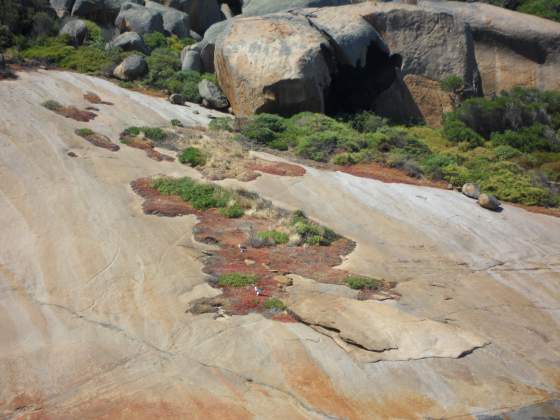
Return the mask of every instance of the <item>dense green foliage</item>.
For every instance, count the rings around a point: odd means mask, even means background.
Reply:
[[[384,283],[380,280],[368,277],[360,276],[350,276],[344,280],[345,282],[350,288],[358,290],[376,290]]]
[[[307,218],[303,211],[299,210],[292,214],[291,225],[295,231],[300,235],[304,243],[311,245],[317,245],[328,246],[338,238],[337,234],[331,230],[313,222]]]
[[[178,195],[185,201],[191,204],[195,209],[202,210],[206,210],[212,208],[226,209],[224,212],[226,217],[240,217],[244,214],[238,214],[244,211],[235,199],[235,193],[213,184],[207,184],[198,182],[187,177],[175,179],[173,178],[159,178],[152,183],[152,187],[165,195]]]
[[[83,137],[86,137],[91,135],[95,133],[90,129],[88,128],[81,128],[76,130],[76,134]]]
[[[224,287],[243,287],[255,284],[258,280],[256,276],[238,273],[229,273],[227,274],[223,274],[219,276],[218,281],[218,285]]]
[[[275,244],[287,244],[289,241],[289,235],[286,233],[274,230],[271,230],[267,231],[258,232],[257,237],[263,240],[268,240],[274,243]]]
[[[241,137],[271,148],[290,151],[303,158],[342,165],[369,162],[377,162],[404,170],[409,176],[448,181],[457,187],[467,182],[479,183],[484,191],[492,193],[502,200],[532,205],[555,206],[559,204],[557,180],[560,176],[558,163],[560,154],[560,93],[517,88],[492,99],[470,98],[445,116],[442,130],[418,126],[390,126],[387,121],[371,113],[366,112],[337,119],[323,115],[304,112],[287,118],[266,114],[253,115],[240,130]],[[214,127],[232,130],[231,124],[220,120]]]
[[[188,147],[181,152],[179,156],[179,161],[184,164],[187,164],[193,167],[199,166],[203,166],[206,162],[206,157],[202,151],[198,148],[194,147]]]
[[[224,216],[230,218],[238,218],[242,217],[245,213],[244,209],[237,203],[233,203],[233,204],[227,206],[220,209],[220,213]]]
[[[452,93],[460,91],[463,87],[463,80],[460,76],[456,75],[451,75],[442,80],[440,83],[441,88],[446,91]]]

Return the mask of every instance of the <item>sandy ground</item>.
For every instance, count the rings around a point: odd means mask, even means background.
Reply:
[[[0,417],[13,418],[340,418],[471,418],[558,399],[560,388],[560,219],[506,206],[502,213],[490,213],[459,193],[410,185],[392,184],[309,168],[304,176],[295,178],[264,175],[246,186],[287,208],[302,208],[312,217],[357,242],[357,248],[343,264],[353,271],[399,281],[400,301],[383,303],[417,318],[450,324],[484,338],[489,344],[461,358],[449,357],[363,363],[355,359],[328,337],[302,324],[285,324],[254,315],[215,320],[209,315],[194,316],[185,312],[189,300],[214,294],[201,273],[201,246],[192,241],[193,217],[170,219],[144,215],[129,183],[135,178],[160,174],[197,176],[195,172],[179,164],[149,160],[141,150],[123,147],[117,153],[94,147],[75,135],[75,128],[88,127],[116,141],[120,130],[129,125],[166,125],[175,117],[188,126],[208,124],[206,109],[178,107],[159,99],[121,89],[109,82],[87,76],[53,71],[22,73],[19,80],[0,82]],[[47,98],[83,108],[89,105],[82,97],[89,89],[114,106],[98,105],[98,117],[87,124],[63,118],[39,106]]]

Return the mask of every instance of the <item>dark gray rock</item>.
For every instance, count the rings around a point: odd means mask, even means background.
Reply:
[[[216,109],[223,109],[228,107],[229,103],[227,99],[223,93],[217,85],[210,81],[205,79],[200,82],[198,86],[199,93],[203,100],[207,102],[209,107]]]
[[[312,7],[320,7],[335,6],[351,4],[352,0],[246,0],[243,2],[242,13],[245,16],[261,16],[267,14],[294,9]]]
[[[57,15],[57,16],[61,18],[70,15],[71,12],[74,4],[75,0],[50,0],[50,5]]]
[[[124,32],[131,31],[136,32],[141,35],[146,33],[155,32],[164,32],[163,19],[161,12],[139,5],[131,3],[125,3],[121,9],[115,21],[115,25],[120,32]]]
[[[128,2],[143,5],[145,0],[75,0],[72,10],[72,16],[79,16],[100,23],[112,23],[115,19],[123,5]]]
[[[191,26],[194,31],[203,35],[210,26],[225,19],[221,11],[217,0],[192,0],[188,13],[191,19]]]
[[[168,33],[182,38],[189,36],[190,30],[190,20],[188,14],[173,8],[165,6],[153,1],[148,1],[144,2],[146,7],[162,14],[164,30]]]
[[[84,21],[77,19],[68,22],[62,27],[60,31],[60,35],[66,35],[70,36],[71,41],[73,45],[78,46],[82,44],[85,40],[87,36],[88,32],[87,26]]]
[[[141,52],[146,53],[148,52],[148,48],[143,39],[138,33],[134,32],[125,32],[115,37],[112,41],[108,43],[106,47],[107,49],[114,48],[119,48],[125,51],[137,51]]]
[[[178,94],[176,93],[169,96],[169,102],[176,105],[184,105],[185,101],[186,103],[186,99],[182,94]]]
[[[202,40],[203,38],[203,37],[193,30],[190,30],[189,35],[191,38],[198,42]]]
[[[501,204],[500,202],[495,196],[483,193],[478,197],[478,204],[482,207],[493,211],[497,211],[501,209]]]
[[[133,55],[126,58],[114,69],[113,74],[116,77],[122,80],[134,80],[139,78],[145,75],[148,71],[148,67],[146,62],[143,56]]]
[[[182,70],[187,71],[191,70],[193,71],[202,72],[202,63],[201,59],[200,54],[197,50],[188,50],[184,55],[182,62]]]
[[[200,52],[203,68],[205,72],[214,73],[214,54],[216,43],[219,37],[226,29],[230,25],[231,21],[229,20],[225,20],[217,23],[211,26],[205,33],[203,38],[201,42],[199,42]]]

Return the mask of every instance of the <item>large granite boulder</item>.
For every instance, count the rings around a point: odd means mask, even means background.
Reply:
[[[375,96],[392,85],[395,76],[395,65],[387,47],[371,24],[364,18],[368,11],[367,5],[351,5],[334,8],[307,9],[258,17],[239,17],[229,20],[217,38],[214,56],[215,69],[220,85],[229,99],[235,114],[243,116],[258,112],[274,112],[287,115],[303,111],[326,112],[348,111],[372,107]],[[203,64],[205,60],[204,48],[202,54]]]
[[[132,31],[141,35],[146,33],[155,32],[164,32],[163,19],[161,12],[139,5],[131,3],[125,3],[122,7],[115,21],[115,25],[120,32]]]
[[[198,34],[203,35],[208,28],[215,23],[224,20],[225,18],[220,8],[218,0],[158,0],[158,2],[164,5],[184,12],[189,15],[191,28]]]
[[[320,32],[310,26],[306,18],[287,14],[277,14],[264,17],[252,17],[228,20],[229,24],[216,43],[214,62],[219,83],[230,102],[234,113],[239,116],[246,116],[258,112],[289,114],[305,111],[324,112],[325,108],[324,92],[331,83],[330,68],[324,50],[329,49],[328,42]]]
[[[68,35],[73,45],[78,46],[82,44],[85,40],[88,34],[88,30],[86,25],[84,21],[77,19],[68,22],[62,27],[60,31],[60,35]]]
[[[460,19],[469,25],[473,35],[476,61],[482,78],[482,89],[485,95],[497,94],[503,90],[508,90],[516,86],[523,86],[554,90],[560,89],[560,24],[553,21],[481,3],[446,2],[434,1],[419,1],[419,7],[441,13],[451,14],[456,19]]]
[[[207,72],[213,73],[215,71],[214,64],[214,56],[215,46],[219,36],[223,33],[230,23],[229,19],[214,24],[208,28],[204,35],[203,39],[199,42],[199,46],[202,63],[204,70]]]
[[[260,16],[273,13],[295,9],[303,8],[320,7],[335,6],[351,4],[352,0],[244,0],[242,8],[242,14],[245,16]]]
[[[113,71],[113,75],[119,79],[128,81],[137,79],[141,77],[147,73],[148,67],[146,62],[143,56],[135,55],[131,55],[123,60]]]
[[[124,4],[129,2],[143,5],[145,0],[75,0],[72,9],[72,15],[81,17],[101,23],[108,23],[113,22]]]
[[[148,1],[144,2],[146,7],[161,13],[163,20],[163,26],[165,31],[170,34],[176,35],[181,38],[190,36],[190,22],[188,14],[173,8],[165,6],[153,1]]]
[[[61,18],[66,16],[70,14],[72,10],[75,0],[50,0],[50,5],[57,15],[57,16]]]
[[[106,49],[115,48],[119,48],[125,51],[137,51],[141,52],[146,53],[148,52],[148,48],[143,39],[138,33],[134,32],[126,32],[117,36],[107,44]]]

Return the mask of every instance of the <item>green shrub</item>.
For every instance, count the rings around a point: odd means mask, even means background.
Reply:
[[[75,49],[74,47],[68,45],[68,37],[60,36],[62,37],[46,38],[38,40],[29,48],[22,52],[23,58],[31,59],[46,60],[53,63],[57,63],[61,60],[73,54]]]
[[[95,23],[89,20],[84,20],[84,22],[88,31],[87,38],[86,42],[94,44],[100,48],[104,48],[104,40],[101,28]]]
[[[388,125],[388,120],[385,118],[379,116],[372,112],[368,111],[364,111],[347,117],[348,122],[352,128],[360,132],[374,132]]]
[[[356,153],[342,153],[335,155],[332,160],[332,162],[336,165],[347,166],[355,164],[359,161],[356,156]]]
[[[141,128],[133,126],[134,127],[129,127],[124,130],[123,133],[126,135],[133,137],[139,136],[141,132]]]
[[[54,100],[48,100],[44,102],[43,101],[42,106],[52,111],[56,111],[64,107],[63,106],[63,105]]]
[[[223,274],[219,276],[218,281],[218,285],[224,287],[244,287],[255,284],[258,280],[256,276],[239,273],[229,273],[227,274]]]
[[[45,12],[39,12],[33,15],[32,30],[33,36],[53,36],[57,34],[60,28],[60,22],[47,13]]]
[[[282,311],[286,309],[286,306],[280,299],[276,298],[269,298],[265,301],[264,305],[266,309],[271,310],[278,311]]]
[[[241,129],[241,134],[246,137],[257,142],[257,143],[266,144],[272,142],[276,137],[273,131],[266,127],[261,127],[257,125],[253,124],[248,124]]]
[[[287,233],[281,232],[274,230],[270,230],[272,231],[265,231],[259,232],[257,233],[257,237],[263,240],[270,240],[275,244],[287,244],[289,241],[289,236]]]
[[[199,148],[193,147],[189,147],[184,149],[179,156],[179,161],[184,164],[188,164],[193,167],[202,166],[206,164],[206,157]]]
[[[172,119],[170,122],[173,127],[183,127],[183,123],[180,120],[176,119]]]
[[[317,245],[328,246],[338,238],[338,235],[331,230],[315,223],[309,220],[306,216],[303,211],[299,210],[292,215],[291,224],[294,229],[301,237],[304,243],[311,245]]]
[[[382,286],[383,282],[380,280],[368,277],[360,276],[350,276],[345,279],[345,282],[350,288],[358,290],[377,290]]]
[[[232,198],[232,194],[228,191],[218,186],[211,184],[202,184],[187,177],[175,179],[171,178],[159,178],[152,182],[152,187],[165,195],[178,195],[185,201],[190,203],[195,209],[202,210],[206,210],[210,208],[221,208],[226,207]]]
[[[445,167],[451,165],[457,164],[457,159],[453,156],[441,154],[433,154],[425,159],[422,163],[423,168],[425,173],[432,179],[439,180],[444,179],[445,175],[443,169]]]
[[[269,129],[273,132],[278,133],[282,132],[286,130],[286,123],[283,117],[272,114],[262,113],[251,117],[251,122],[257,126]]]
[[[314,133],[309,135],[301,139],[299,143],[296,147],[296,152],[299,156],[313,160],[325,162],[336,150],[338,145],[341,140],[337,132],[329,131],[324,131],[326,132]]]
[[[141,129],[145,136],[150,139],[156,141],[163,141],[167,136],[167,135],[163,129],[156,127],[142,127]]]
[[[457,92],[463,88],[464,83],[462,77],[461,77],[457,75],[451,75],[440,81],[440,85],[443,90],[449,92],[453,93]]]
[[[224,216],[228,218],[239,218],[245,215],[245,210],[236,202],[232,204],[227,206],[220,209],[220,213]]]
[[[560,0],[524,0],[518,10],[520,12],[534,15],[553,20],[560,22]]]
[[[444,118],[444,124],[443,131],[446,136],[450,141],[458,143],[461,142],[465,142],[469,144],[469,146],[473,148],[484,144],[484,139],[476,132],[470,128],[466,126],[463,122],[457,119],[451,118]]]
[[[91,135],[95,133],[90,129],[88,128],[81,128],[76,130],[76,134],[82,137],[86,137]]]
[[[521,155],[521,152],[517,149],[507,144],[496,146],[494,150],[496,157],[497,160],[510,160],[517,157]]]
[[[209,124],[209,128],[210,130],[221,131],[233,131],[233,125],[234,121],[232,118],[226,117],[219,117],[211,120]]]
[[[154,32],[143,35],[144,41],[148,48],[152,51],[158,48],[166,48],[180,53],[186,45],[191,45],[195,41],[191,38],[179,38],[175,35],[167,36],[159,32]]]
[[[495,146],[506,145],[528,153],[535,151],[555,152],[560,151],[560,139],[556,138],[555,133],[541,124],[536,124],[530,127],[525,127],[515,131],[507,130],[502,133],[493,133],[491,138],[492,142]]]

